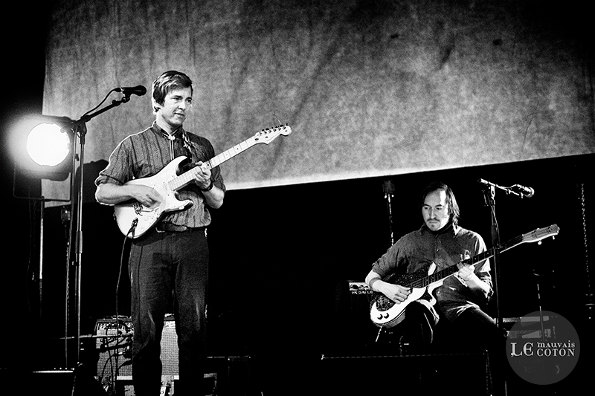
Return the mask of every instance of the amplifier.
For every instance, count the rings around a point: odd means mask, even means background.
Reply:
[[[349,290],[350,294],[354,295],[358,295],[362,294],[366,295],[370,295],[374,294],[374,293],[365,282],[359,281],[350,281],[352,280],[348,281],[349,285]]]
[[[96,322],[95,330],[96,344],[96,350],[98,353],[97,370],[96,375],[101,379],[106,379],[111,380],[120,377],[127,377],[132,375],[131,362],[131,358],[132,338],[134,331],[130,317],[120,317],[120,319],[111,318],[101,319]],[[178,376],[178,356],[177,335],[175,329],[175,321],[173,316],[169,315],[165,319],[161,342],[162,375],[167,376]]]
[[[96,348],[98,358],[96,376],[103,389],[115,389],[116,395],[122,395],[133,396],[131,359],[132,338],[134,331],[130,317],[120,317],[120,319],[110,318],[97,320],[95,328]],[[245,394],[244,389],[252,388],[251,363],[251,356],[221,355],[208,355],[204,374],[205,382],[204,395],[226,394]],[[162,394],[174,394],[175,384],[179,377],[177,335],[175,331],[175,321],[172,314],[168,314],[165,318],[161,342],[162,380]]]

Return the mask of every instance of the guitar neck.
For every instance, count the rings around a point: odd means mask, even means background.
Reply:
[[[230,159],[251,147],[258,143],[255,137],[253,136],[223,152],[206,162],[208,168],[211,169],[217,166]]]
[[[461,264],[468,265],[474,265],[481,261],[492,257],[498,252],[500,253],[510,249],[522,243],[523,241],[522,235],[518,237],[514,238],[507,242],[502,247],[496,248],[492,248],[465,260],[461,261]],[[451,266],[413,282],[411,286],[416,288],[425,287],[431,284],[439,281],[457,272],[459,268],[456,264]]]
[[[204,163],[209,170],[232,158],[258,143],[256,137],[252,136],[244,141],[219,154]],[[180,175],[169,182],[169,186],[172,190],[177,191],[192,182],[200,168],[195,167]]]

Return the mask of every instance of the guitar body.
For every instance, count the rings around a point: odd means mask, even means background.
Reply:
[[[183,210],[193,203],[189,200],[179,201],[176,192],[193,181],[196,173],[201,168],[195,167],[178,175],[179,164],[186,159],[185,155],[176,158],[167,165],[155,176],[132,180],[125,184],[138,184],[152,187],[161,194],[163,201],[158,207],[146,208],[137,202],[127,202],[115,205],[115,213],[116,221],[121,232],[126,236],[134,239],[140,237],[156,224],[163,215],[168,212]],[[288,136],[291,132],[291,128],[286,125],[261,130],[251,137],[203,163],[203,165],[211,169],[232,158],[238,154],[257,144],[268,144],[279,136]]]
[[[114,209],[117,223],[120,230],[124,235],[127,235],[135,222],[136,224],[132,238],[137,238],[143,235],[156,224],[165,213],[182,210],[188,207],[192,202],[188,200],[182,201],[178,200],[176,191],[169,186],[169,182],[175,179],[178,174],[179,164],[187,158],[184,155],[176,158],[164,167],[160,172],[153,176],[145,178],[131,180],[126,185],[131,184],[148,186],[153,188],[162,196],[163,200],[160,205],[150,208],[144,206],[136,201],[118,204]]]
[[[397,303],[391,300],[381,293],[377,293],[371,302],[370,313],[370,318],[376,326],[390,328],[395,326],[402,322],[405,318],[405,309],[411,302],[419,299],[427,293],[431,296],[432,291],[443,283],[443,279],[427,286],[421,287],[412,287],[412,291],[404,302]],[[436,266],[433,262],[427,271],[421,270],[411,274],[405,274],[399,277],[396,282],[391,282],[405,287],[409,286],[417,280],[432,274],[436,270]]]

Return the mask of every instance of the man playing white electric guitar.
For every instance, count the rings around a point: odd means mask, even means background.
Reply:
[[[477,233],[463,228],[458,225],[460,211],[452,189],[443,183],[431,183],[423,192],[421,198],[421,210],[424,222],[421,228],[405,235],[389,248],[385,254],[374,263],[366,278],[366,282],[374,293],[371,303],[370,318],[374,324],[380,328],[377,338],[377,346],[396,347],[398,353],[441,352],[445,353],[474,352],[488,352],[493,389],[497,395],[505,390],[506,352],[506,331],[498,326],[495,320],[484,311],[493,293],[489,259],[498,252],[503,252],[523,243],[537,242],[558,234],[560,228],[555,224],[521,235],[488,250],[481,236]],[[466,386],[470,378],[454,363],[451,375],[463,378],[462,387],[458,387],[456,393],[462,395],[461,391],[467,391],[471,395],[477,394],[475,389]]]
[[[133,238],[128,259],[128,265],[131,288],[131,313],[134,332],[132,347],[132,377],[135,395],[157,395],[162,387],[162,364],[160,358],[160,346],[165,314],[172,312],[175,318],[179,355],[179,376],[176,386],[176,394],[189,394],[201,389],[206,356],[206,303],[209,267],[209,247],[206,228],[212,223],[211,211],[222,207],[226,189],[219,167],[204,166],[216,155],[209,138],[186,130],[183,125],[192,108],[193,89],[192,80],[183,72],[168,69],[152,82],[151,101],[154,121],[142,131],[133,133],[124,138],[110,154],[108,166],[96,178],[96,200],[103,204],[130,209],[130,215],[121,216],[123,233]],[[189,176],[178,182],[178,171]],[[182,162],[184,158],[191,169],[184,171]]]
[[[403,236],[374,263],[365,281],[376,294],[370,312],[371,320],[378,326],[387,330],[379,341],[389,343],[406,342],[420,351],[428,349],[432,343],[438,321],[443,320],[453,327],[463,343],[475,342],[479,344],[490,338],[486,333],[491,333],[495,338],[499,331],[494,319],[482,311],[492,294],[489,258],[468,266],[462,259],[480,255],[487,250],[482,238],[478,233],[459,227],[458,222],[460,210],[450,187],[442,183],[431,183],[422,194],[421,208],[424,224],[421,228]]]

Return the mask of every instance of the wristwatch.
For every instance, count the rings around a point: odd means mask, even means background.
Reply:
[[[208,187],[204,189],[200,188],[201,191],[203,192],[207,192],[211,190],[213,188],[214,184],[212,180],[210,178],[210,183]]]

